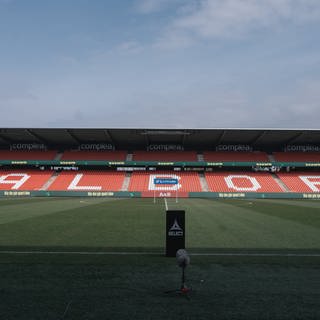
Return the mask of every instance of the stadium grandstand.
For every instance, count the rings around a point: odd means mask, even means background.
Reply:
[[[0,196],[64,196],[166,197],[225,197],[320,198],[320,130],[234,129],[186,129],[182,130],[166,129],[4,129],[0,130]],[[175,184],[166,184],[167,179],[174,179]],[[162,183],[155,183],[156,179],[160,179]]]
[[[21,129],[0,129],[0,225],[1,319],[53,319],[170,319],[228,319],[265,320],[320,319],[319,303],[320,227],[320,130],[301,130],[187,129],[183,130],[163,129]],[[188,254],[182,263],[179,257],[171,258],[181,249]],[[172,248],[173,254],[168,255],[169,237],[177,243]]]

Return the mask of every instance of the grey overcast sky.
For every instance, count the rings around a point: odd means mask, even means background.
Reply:
[[[320,108],[320,0],[113,0],[0,0],[0,127],[77,127],[220,128],[319,128]]]

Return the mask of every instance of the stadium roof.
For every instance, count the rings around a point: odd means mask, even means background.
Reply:
[[[111,128],[109,129],[97,128],[3,128],[0,131],[0,145],[5,148],[12,144],[21,143],[42,143],[48,146],[73,146],[85,143],[106,143],[114,145],[116,149],[145,149],[147,145],[156,144],[168,144],[183,145],[185,149],[206,150],[213,149],[216,145],[235,144],[251,145],[254,149],[265,148],[280,148],[286,145],[292,144],[297,145],[320,145],[320,130],[316,129],[163,129]]]

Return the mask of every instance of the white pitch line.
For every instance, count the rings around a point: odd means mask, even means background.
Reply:
[[[166,211],[168,211],[168,207],[167,200],[168,199],[164,198],[165,203]]]
[[[229,256],[253,257],[320,257],[320,253],[293,253],[192,253],[189,255],[194,256],[220,256],[224,257]]]
[[[34,254],[37,255],[160,255],[165,254],[160,252],[118,252],[108,251],[104,252],[76,251],[0,251],[0,254],[30,255]],[[320,253],[235,253],[237,252],[231,253],[190,253],[190,256],[206,256],[229,257],[320,257]]]
[[[108,252],[82,251],[0,251],[0,254],[15,254],[19,255],[28,254],[32,255],[33,254],[42,255],[40,254],[57,255],[68,255],[66,254],[75,255],[159,255],[162,253],[160,252],[114,252],[112,251]]]

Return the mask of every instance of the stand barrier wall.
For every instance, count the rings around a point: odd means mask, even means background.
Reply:
[[[127,198],[135,198],[150,197],[151,193],[147,195],[141,192],[121,192],[99,191],[95,192],[73,191],[34,191],[0,190],[0,197],[104,197]],[[188,193],[179,194],[179,198],[197,198],[220,199],[307,199],[320,200],[320,193],[244,193],[210,192],[192,192]],[[165,194],[161,197],[166,197]]]
[[[313,167],[320,168],[320,162],[280,162],[276,161],[270,162],[218,162],[192,161],[177,162],[171,161],[111,161],[79,160],[75,161],[69,160],[6,160],[0,160],[0,165],[10,165],[21,166],[29,165],[36,166],[44,165],[53,166],[95,166],[106,167],[129,166],[162,166],[166,167],[169,166],[192,167],[249,167],[256,166],[268,168],[273,166],[278,167],[300,167],[307,168]]]
[[[0,191],[0,197],[105,197],[126,198],[141,197],[141,192],[122,192],[98,191],[90,192],[92,191],[87,192],[83,191],[18,191],[8,190],[6,191]]]
[[[320,199],[320,193],[285,193],[287,192],[279,193],[259,193],[249,192],[245,193],[237,192],[231,193],[233,192],[191,192],[189,194],[189,198],[214,198],[235,199],[239,198],[256,199]]]

